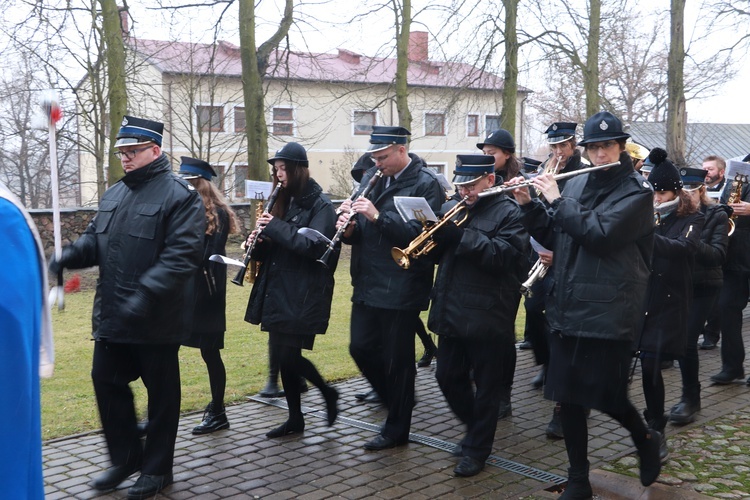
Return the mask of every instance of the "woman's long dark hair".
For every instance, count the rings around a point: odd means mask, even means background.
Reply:
[[[290,160],[283,160],[287,179],[287,186],[280,190],[275,203],[271,211],[271,215],[275,217],[284,217],[291,198],[300,196],[307,185],[310,176],[308,167],[299,162],[295,162]],[[279,182],[277,175],[277,170],[274,164],[272,169],[273,181],[273,187],[275,188]]]

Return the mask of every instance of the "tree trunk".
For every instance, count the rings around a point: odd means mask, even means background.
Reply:
[[[666,135],[668,156],[676,166],[685,166],[685,144],[686,116],[683,73],[685,55],[684,46],[684,18],[685,0],[671,0],[671,16],[670,47],[668,63],[668,93],[667,126]]]
[[[584,71],[584,87],[586,99],[586,114],[588,118],[600,111],[599,76],[599,49],[601,25],[601,0],[590,0],[589,27],[589,35],[588,39],[586,67]]]
[[[503,4],[505,9],[505,65],[502,98],[501,127],[515,136],[516,110],[516,106],[518,83],[518,42],[516,29],[518,0],[503,0]]]
[[[293,0],[286,0],[284,16],[277,30],[272,37],[256,49],[257,45],[255,29],[255,5],[253,0],[240,0],[239,8],[240,55],[242,67],[242,77],[246,122],[248,169],[248,179],[264,181],[268,179],[268,169],[266,165],[268,150],[268,131],[265,116],[265,107],[263,85],[263,77],[268,67],[270,55],[278,46],[281,40],[287,35],[293,19]]]
[[[110,146],[108,154],[108,182],[110,186],[119,180],[124,174],[121,163],[114,155],[114,146],[121,121],[127,110],[127,93],[125,75],[125,54],[120,15],[116,0],[99,0],[102,10],[102,18],[104,38],[105,53],[107,65],[110,132]]]
[[[394,10],[396,14],[397,23],[396,27],[397,33],[397,63],[395,80],[397,113],[399,118],[399,126],[405,127],[406,129],[411,130],[412,116],[409,109],[408,102],[408,79],[409,53],[408,53],[410,37],[411,13],[411,0],[402,0],[400,21],[398,14],[398,0],[393,0]]]

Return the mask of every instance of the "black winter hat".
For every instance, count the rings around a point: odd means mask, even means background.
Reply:
[[[360,156],[357,160],[352,167],[351,172],[351,176],[355,181],[360,182],[365,172],[376,165],[369,152]]]
[[[308,160],[306,151],[304,147],[298,143],[294,142],[289,142],[276,152],[275,155],[267,160],[269,164],[273,165],[276,160],[286,160],[298,163],[303,166],[308,168]]]
[[[648,181],[652,184],[654,191],[679,191],[684,186],[676,167],[667,158],[667,154],[665,150],[660,148],[653,148],[649,154],[648,159],[655,165],[648,177]]]
[[[626,139],[631,136],[623,131],[622,122],[612,114],[606,111],[601,111],[588,119],[584,126],[584,139],[579,142],[578,145],[584,145],[596,142],[601,142],[609,140]]]
[[[493,145],[498,147],[511,153],[515,153],[515,144],[512,135],[507,130],[499,129],[489,133],[484,141],[476,144],[477,148],[481,150],[486,145]]]

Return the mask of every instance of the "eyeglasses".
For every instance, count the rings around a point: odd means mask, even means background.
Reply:
[[[382,164],[390,155],[390,153],[387,154],[378,156],[372,156],[372,158],[376,163],[380,163]]]
[[[598,143],[593,143],[585,146],[587,150],[592,152],[596,152],[600,150],[604,150],[609,149],[618,144],[616,141],[605,141]]]
[[[128,159],[131,160],[139,153],[150,149],[154,146],[148,146],[144,147],[127,151],[118,151],[114,152],[114,156],[121,160],[123,156]]]

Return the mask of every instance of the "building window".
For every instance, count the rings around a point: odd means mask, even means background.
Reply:
[[[245,108],[241,106],[236,106],[234,109],[234,131],[237,133],[241,133],[246,131],[246,121]]]
[[[373,127],[376,123],[376,112],[360,111],[354,111],[353,115],[354,127],[354,135],[370,135]]]
[[[212,181],[223,195],[226,195],[225,186],[225,165],[211,165],[217,175]]]
[[[445,115],[441,113],[425,113],[425,136],[445,136]]]
[[[428,165],[427,163],[427,168],[431,170],[437,174],[440,174],[445,175],[445,168],[446,168],[445,164],[435,164],[429,163]]]
[[[469,114],[467,117],[467,137],[479,137],[479,115]]]
[[[273,108],[272,133],[277,136],[294,136],[294,125],[293,108],[288,108],[277,107]]]
[[[234,170],[234,190],[235,198],[246,198],[245,182],[248,178],[248,165],[235,165]]]
[[[199,130],[204,131],[222,132],[224,129],[224,111],[222,106],[202,106],[200,105],[196,107],[197,123]]]
[[[485,135],[486,135],[493,131],[501,129],[500,115],[485,115]]]

